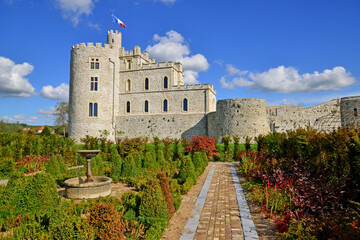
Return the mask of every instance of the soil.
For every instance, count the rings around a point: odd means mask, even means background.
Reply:
[[[172,240],[179,239],[182,235],[184,231],[187,222],[189,218],[193,217],[192,211],[195,207],[195,203],[199,194],[200,194],[201,190],[210,170],[212,166],[213,162],[209,162],[209,163],[202,175],[198,178],[197,182],[186,195],[182,195],[183,199],[179,208],[175,213],[171,219],[168,227],[165,231],[161,239],[166,240]]]
[[[244,177],[238,174],[239,179],[246,199],[249,208],[251,213],[252,217],[254,223],[260,240],[269,240],[276,239],[275,232],[275,219],[268,219],[266,218],[264,213],[260,211],[260,206],[252,202],[249,197],[251,193],[251,191],[246,189],[245,184],[244,186],[245,181],[246,181]]]

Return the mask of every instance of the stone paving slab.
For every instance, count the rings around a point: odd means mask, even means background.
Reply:
[[[218,240],[226,239],[237,240],[245,239],[244,237],[241,219],[234,187],[233,178],[229,163],[217,163],[217,167],[215,170],[214,174],[203,209],[201,213],[199,224],[195,234],[194,239],[201,240],[209,239]]]

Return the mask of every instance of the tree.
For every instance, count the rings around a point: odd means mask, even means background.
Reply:
[[[59,102],[56,104],[56,108],[54,114],[56,117],[55,121],[55,125],[60,128],[63,129],[63,136],[65,137],[68,130],[69,108],[69,103],[67,102]]]

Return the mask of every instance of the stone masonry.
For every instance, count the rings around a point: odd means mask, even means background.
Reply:
[[[266,106],[265,100],[252,98],[244,99],[227,99],[216,101],[216,91],[211,84],[184,85],[184,75],[181,63],[168,62],[164,63],[156,63],[145,50],[143,54],[139,46],[135,46],[134,50],[126,51],[122,45],[122,37],[120,32],[108,31],[107,36],[107,43],[83,43],[73,46],[71,50],[70,72],[69,135],[77,142],[86,135],[97,137],[102,136],[107,132],[109,140],[115,140],[119,137],[152,137],[189,138],[202,135],[215,137],[228,136],[238,136],[243,143],[247,136],[253,139],[260,134],[266,134],[272,131],[282,132],[308,126],[327,131],[332,130],[340,126],[357,125],[359,121],[360,97],[350,97],[334,100],[308,108],[297,106]]]

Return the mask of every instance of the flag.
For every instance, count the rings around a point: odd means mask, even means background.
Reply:
[[[114,23],[119,25],[123,28],[126,28],[126,25],[118,18],[114,15],[112,13],[112,18]]]

